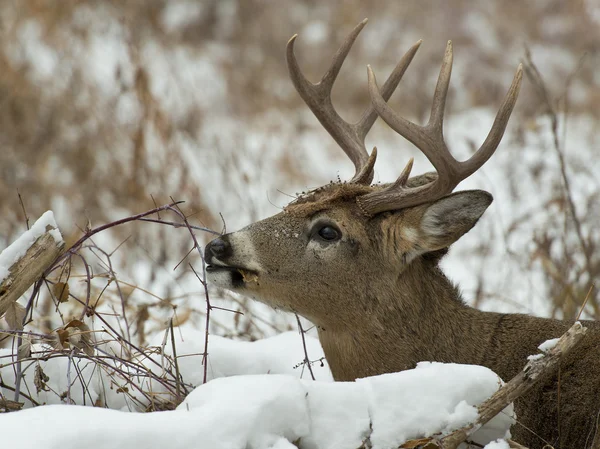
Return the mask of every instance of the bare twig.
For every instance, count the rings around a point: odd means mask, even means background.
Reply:
[[[579,320],[583,312],[591,294],[596,284],[592,283],[584,300],[577,315],[576,320],[577,321]]]
[[[315,380],[315,378],[308,355],[307,350],[305,338],[305,332],[302,326],[299,316],[296,313],[295,315],[299,329],[302,341],[304,353],[304,364],[307,366],[311,376],[312,380]]]
[[[140,220],[148,216],[164,210],[173,210],[173,207],[184,202],[182,201],[173,201],[172,203],[152,209],[148,211],[111,222],[101,226],[86,231],[84,236],[82,237],[76,242],[56,261],[55,265],[61,262],[72,254],[73,254],[81,247],[83,243],[94,235],[105,230],[130,222]]]
[[[142,221],[155,223],[168,225],[177,228],[188,227],[192,229],[204,232],[218,236],[222,234],[209,228],[192,225],[186,226],[186,224],[169,221],[158,219],[143,218],[138,221]]]
[[[36,404],[29,391],[29,386],[25,381],[24,375],[27,369],[40,361],[58,357],[68,357],[66,401],[71,402],[78,400],[72,396],[71,387],[74,380],[82,383],[84,403],[93,399],[77,363],[81,358],[94,365],[93,369],[103,369],[114,384],[137,405],[146,408],[149,403],[152,409],[172,408],[189,390],[190,385],[185,383],[179,368],[174,338],[174,324],[172,319],[169,325],[173,350],[173,359],[168,366],[162,364],[150,353],[132,342],[125,307],[125,294],[112,264],[111,257],[114,252],[109,253],[97,246],[93,239],[95,234],[118,225],[134,221],[151,221],[175,227],[186,227],[194,243],[192,249],[200,254],[203,266],[204,278],[198,276],[205,290],[207,310],[206,338],[203,356],[205,383],[207,379],[208,334],[212,307],[205,279],[205,265],[201,248],[193,230],[219,234],[213,231],[190,224],[187,217],[178,206],[178,202],[175,202],[92,229],[88,227],[81,238],[65,252],[52,260],[38,272],[37,278],[33,276],[34,287],[28,301],[23,325],[27,321],[41,290],[41,285],[46,285],[52,294],[52,286],[59,282],[66,282],[71,276],[72,256],[81,258],[85,272],[82,276],[87,282],[84,296],[80,298],[69,289],[63,290],[65,296],[84,307],[80,317],[95,316],[105,328],[100,331],[110,335],[108,339],[118,342],[124,351],[125,357],[112,350],[110,354],[96,344],[92,354],[83,354],[74,346],[68,350],[55,348],[42,352],[35,352],[23,358],[14,357],[2,366],[14,366],[16,383],[12,389],[15,393],[15,403],[21,395]],[[115,283],[122,303],[119,315],[124,322],[125,329],[113,327],[102,314],[96,311],[97,299],[92,300],[91,281],[96,277],[107,278],[107,284],[99,293],[98,300],[108,285]],[[24,338],[54,344],[56,336],[21,331],[17,330],[6,332],[16,337],[16,347],[21,347]],[[90,251],[108,272],[95,276],[82,250]],[[171,211],[181,219],[181,223],[145,218],[161,211]],[[161,374],[156,374],[138,360],[147,360],[149,364],[166,367]],[[134,377],[140,379],[148,379],[147,387],[131,382]],[[152,391],[152,381],[160,384],[165,389],[158,393]],[[58,272],[58,280],[47,279],[54,272]],[[162,394],[167,395],[168,402],[158,397]],[[167,302],[153,294],[162,304]],[[74,368],[76,372],[76,378],[72,378]],[[24,384],[26,393],[20,392]],[[132,387],[136,393],[128,393]],[[63,392],[54,391],[58,396]]]
[[[210,314],[212,307],[210,303],[210,299],[208,291],[208,286],[205,280],[201,278],[190,263],[190,267],[196,276],[199,281],[204,287],[206,304],[206,312],[205,335],[205,341],[203,357],[203,383],[207,383],[207,376],[208,354],[209,326],[210,322]]]
[[[176,348],[174,333],[173,324],[173,318],[171,317],[169,321],[170,334],[171,338],[171,342],[173,354],[173,360],[176,372],[176,388],[177,398],[180,399],[181,397],[181,381],[180,383],[181,376],[178,363]]]
[[[25,208],[23,200],[21,195],[19,191],[17,190],[19,201],[19,203],[23,212],[25,220],[25,222],[27,230],[31,229],[30,228],[29,223],[29,218]]]

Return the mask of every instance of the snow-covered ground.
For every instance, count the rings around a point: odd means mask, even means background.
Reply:
[[[2,415],[0,419],[0,429],[17,429],[4,432],[3,442],[10,448],[78,448],[83,444],[92,449],[143,447],[227,449],[244,448],[323,448],[356,449],[368,438],[376,449],[395,448],[407,440],[448,433],[473,421],[477,416],[476,406],[494,393],[501,384],[498,377],[485,367],[422,362],[413,370],[361,379],[355,382],[333,383],[326,364],[313,366],[317,381],[300,379],[303,370],[293,368],[302,357],[297,333],[286,333],[266,340],[248,343],[213,337],[209,364],[212,381],[195,388],[175,410],[142,414],[128,412],[128,404],[124,404],[120,411],[72,405],[49,405]],[[87,386],[87,394],[75,380],[69,396],[79,403],[87,395],[92,404],[102,396],[114,407],[123,402],[110,380],[89,362],[76,371],[77,361],[70,364],[67,358],[44,360],[41,352],[39,365],[48,377],[47,388],[58,391],[67,390],[64,380],[82,376]],[[201,365],[185,362],[189,350],[192,354],[203,351],[202,334],[184,331],[179,347],[181,376],[201,384]],[[472,440],[482,445],[507,437],[513,418],[510,406],[476,433]],[[53,404],[60,403],[53,395],[41,391],[34,395],[36,400]],[[309,352],[319,354],[320,345],[315,339],[307,337]],[[11,366],[0,370],[2,380],[11,385]],[[19,431],[19,429],[34,428],[33,432]]]

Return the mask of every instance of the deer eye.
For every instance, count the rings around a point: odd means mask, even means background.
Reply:
[[[332,241],[337,240],[339,239],[341,235],[340,231],[333,227],[328,225],[321,227],[318,232],[318,235],[323,239],[327,241]]]

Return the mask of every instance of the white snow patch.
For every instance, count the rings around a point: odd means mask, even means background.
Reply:
[[[328,33],[328,27],[326,23],[320,20],[315,20],[308,23],[303,29],[301,33],[303,40],[310,44],[315,45],[323,43],[327,39]]]
[[[213,415],[222,417],[221,428],[231,428],[230,433],[243,441],[243,447],[267,448],[272,446],[282,437],[289,441],[294,441],[308,434],[310,427],[310,418],[306,401],[308,391],[300,381],[290,376],[278,375],[260,375],[256,376],[239,376],[214,380],[193,391],[177,409],[179,411],[198,412],[206,416]],[[214,447],[226,447],[221,445]]]
[[[510,449],[510,447],[507,441],[503,439],[499,439],[494,441],[493,441],[486,445],[485,445],[484,449]]]
[[[161,15],[161,22],[167,31],[172,32],[177,31],[190,25],[201,17],[204,8],[203,4],[195,1],[183,1],[181,2],[172,2],[165,5]]]
[[[541,352],[546,353],[555,347],[557,343],[559,340],[559,338],[553,338],[555,339],[550,339],[545,341],[538,346],[538,348]],[[533,361],[538,360],[544,357],[545,354],[532,354],[534,355],[529,355],[527,358],[528,361]]]
[[[70,360],[66,357],[49,357],[56,351],[48,345],[35,344],[31,346],[32,355],[39,360],[23,363],[23,373],[26,379],[31,380],[34,376],[34,369],[39,365],[48,379],[44,388],[38,391],[31,382],[31,388],[25,387],[25,379],[21,384],[21,390],[26,392],[40,404],[51,405],[69,403],[87,405],[93,405],[101,396],[103,378],[99,375],[100,371],[93,361],[75,357]],[[11,349],[0,349],[0,376],[7,385],[15,385],[15,368],[10,362],[16,362],[17,356],[11,353]],[[0,397],[12,398],[11,391],[0,387]],[[20,396],[19,402],[25,402],[27,406],[32,406],[30,402]]]
[[[555,339],[551,339],[547,340],[538,346],[538,349],[543,352],[547,352],[554,348],[559,340],[559,338],[553,338]]]
[[[60,58],[56,50],[44,42],[43,37],[43,29],[39,22],[33,19],[30,19],[23,22],[18,29],[16,42],[6,48],[5,52],[14,66],[19,67],[24,67],[28,69],[27,74],[33,81],[40,84],[51,79],[60,64]]]
[[[370,413],[373,424],[373,432],[371,439],[374,448],[397,447],[408,439],[426,437],[438,432],[448,433],[476,419],[478,414],[475,406],[491,396],[499,387],[500,379],[488,369],[482,366],[420,362],[415,369],[392,374],[387,374],[359,380],[370,393]],[[513,420],[513,409],[512,404],[472,436],[474,441],[482,445],[497,438],[504,438]],[[399,428],[398,422],[403,423]]]
[[[311,378],[306,367],[298,366],[304,358],[304,354],[300,335],[296,332],[290,331],[268,338],[251,342],[239,341],[216,336],[209,336],[209,348],[207,380],[246,374],[285,374],[303,378]],[[200,356],[192,357],[188,355],[204,353],[204,332],[190,328],[182,329],[183,338],[177,340],[176,349],[179,359],[178,363],[184,379],[194,385],[200,385],[203,380],[203,367],[200,362]],[[307,351],[310,360],[318,360],[324,356],[319,340],[309,336],[305,336]],[[331,382],[333,379],[327,363],[323,359],[323,366],[319,363],[313,364],[312,369],[316,379]],[[162,335],[154,340],[152,346],[160,346],[162,339]],[[172,350],[171,345],[167,345],[164,352],[170,356]]]

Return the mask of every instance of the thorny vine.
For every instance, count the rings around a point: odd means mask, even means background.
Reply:
[[[41,295],[43,288],[47,288],[58,312],[60,303],[70,301],[82,307],[78,319],[72,320],[56,331],[57,335],[23,330],[2,331],[0,341],[14,336],[13,344],[19,349],[19,356],[7,363],[3,362],[0,366],[13,366],[16,382],[12,387],[0,379],[0,386],[14,392],[13,402],[19,404],[21,396],[37,405],[30,392],[30,386],[26,385],[26,391],[22,391],[25,372],[36,366],[36,388],[47,388],[39,362],[57,358],[67,358],[67,388],[65,392],[56,392],[68,403],[73,403],[72,387],[76,381],[81,383],[87,393],[87,382],[78,362],[83,360],[94,365],[96,369],[104,369],[111,380],[137,407],[155,409],[172,408],[183,399],[193,386],[182,379],[179,370],[172,317],[166,331],[171,333],[171,356],[164,353],[164,348],[155,349],[145,348],[134,343],[126,312],[127,298],[111,261],[114,251],[110,253],[99,247],[93,240],[94,236],[113,227],[136,221],[156,223],[177,228],[186,227],[194,243],[191,251],[198,251],[203,268],[201,276],[190,266],[200,281],[205,293],[207,307],[206,316],[206,341],[202,362],[204,366],[204,383],[207,379],[208,332],[210,325],[210,299],[201,247],[195,235],[195,230],[219,236],[215,231],[190,224],[186,215],[179,207],[180,202],[173,200],[171,203],[91,229],[86,229],[83,236],[72,245],[49,267],[41,278],[36,281],[26,304],[22,327],[34,321],[33,310]],[[110,284],[114,286],[121,303],[120,317],[124,325],[117,328],[96,308]],[[76,258],[83,268],[86,287],[83,298],[69,290],[68,284]],[[107,282],[96,298],[92,301],[92,282],[93,278],[106,278]],[[106,274],[96,274],[83,251],[91,253],[105,270]],[[143,389],[152,382],[160,385],[168,399],[162,399],[153,392]],[[103,330],[91,330],[83,322],[85,317],[97,319]],[[160,212],[169,212],[178,216],[179,222],[163,220],[160,216]],[[103,344],[116,341],[121,351],[106,350]],[[44,344],[44,350],[33,350],[33,342]],[[156,360],[153,356],[153,351],[161,352],[161,361]],[[147,380],[134,383],[133,378]],[[89,397],[83,403],[92,401]],[[145,398],[140,400],[136,395]]]

